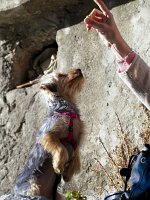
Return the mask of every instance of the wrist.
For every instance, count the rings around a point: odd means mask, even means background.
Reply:
[[[121,59],[127,56],[132,50],[122,37],[120,36],[119,38],[115,40],[115,41],[111,46],[111,48],[118,59]]]

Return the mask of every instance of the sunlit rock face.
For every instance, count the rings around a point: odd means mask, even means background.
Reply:
[[[0,110],[0,168],[0,180],[1,184],[0,191],[0,195],[6,194],[13,190],[16,178],[21,171],[35,138],[36,133],[42,124],[47,114],[47,108],[38,84],[17,90],[16,86],[32,81],[42,76],[47,69],[56,69],[61,71],[65,71],[72,67],[81,68],[86,80],[84,88],[78,99],[77,103],[81,111],[81,117],[85,124],[86,135],[81,148],[82,168],[81,173],[77,176],[68,184],[62,182],[60,189],[64,194],[68,190],[80,190],[83,194],[87,195],[92,199],[103,199],[105,194],[114,190],[121,190],[123,184],[118,173],[120,166],[127,164],[127,156],[132,153],[132,148],[141,146],[143,142],[142,137],[147,138],[144,130],[148,130],[149,125],[148,122],[149,117],[145,111],[140,105],[140,103],[119,78],[116,72],[116,67],[115,58],[111,51],[104,46],[97,33],[93,30],[87,32],[83,20],[85,16],[89,14],[96,5],[91,1],[79,0],[74,0],[70,1],[66,0],[61,1],[53,0],[9,1],[0,1]],[[137,52],[148,62],[150,53],[149,45],[150,37],[149,39],[150,20],[149,11],[150,5],[149,1],[137,0],[132,2],[109,1],[108,5],[112,12],[120,29],[122,34],[129,44]]]

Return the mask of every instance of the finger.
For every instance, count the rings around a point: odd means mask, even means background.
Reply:
[[[90,17],[94,17],[97,13],[96,14],[96,9],[93,9],[89,15]]]
[[[91,28],[91,25],[87,24],[85,19],[86,19],[85,17],[84,22],[86,23],[86,27],[87,31],[91,30],[92,26]]]
[[[96,29],[103,28],[103,23],[98,22],[95,20],[89,17],[86,17],[84,20],[85,23]]]
[[[93,9],[89,16],[91,16],[91,17],[104,15],[101,11],[95,8],[96,9]]]
[[[97,9],[95,9],[84,19],[89,18],[96,20],[96,21],[101,23],[106,21],[106,17],[102,12]],[[86,23],[86,20],[83,21]]]
[[[102,0],[94,0],[94,2],[98,5],[101,10],[106,16],[110,16],[111,14],[109,10],[106,6]]]
[[[105,20],[106,17],[101,11],[97,9],[93,9],[92,11],[87,17],[93,18],[98,17],[104,18]]]
[[[88,25],[87,23],[86,27],[87,31],[91,30],[92,29],[91,25]]]
[[[95,16],[93,19],[99,23],[99,22],[102,23],[106,21],[103,19],[103,18]],[[87,24],[86,25],[87,32],[88,31],[92,29],[91,25]]]
[[[93,19],[98,22],[103,23],[106,21],[106,17],[104,16],[99,17],[95,16],[94,15]]]
[[[97,22],[99,25],[104,22],[106,21],[106,17],[105,16],[101,17],[94,16],[92,19],[90,16],[87,16],[84,20],[85,23],[90,26],[90,24],[93,20],[93,22]],[[104,17],[105,17],[105,18],[104,19]]]

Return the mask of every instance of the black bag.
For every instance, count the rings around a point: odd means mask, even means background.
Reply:
[[[150,146],[149,144],[145,144],[144,147],[141,152],[137,155],[136,156],[136,160],[133,165],[132,167],[130,181],[130,192],[129,199],[140,199],[145,200],[149,199],[150,200],[150,191],[149,193],[150,187]]]
[[[124,192],[122,191],[118,191],[120,192],[116,192],[109,195],[104,198],[104,200],[121,200],[122,198],[122,196]]]
[[[131,156],[129,161],[128,168],[123,168],[119,171],[121,175],[126,177],[125,180],[125,186],[124,191],[114,193],[110,195],[106,196],[104,200],[150,200],[150,146],[149,144],[145,144],[142,150],[138,153]],[[127,183],[130,178],[130,189],[131,190],[127,191]]]

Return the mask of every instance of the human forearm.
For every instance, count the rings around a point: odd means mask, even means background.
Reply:
[[[117,59],[121,59],[126,57],[132,50],[131,48],[120,35],[118,39],[117,37],[116,39],[112,45],[111,44],[111,49],[112,49],[117,58]]]

